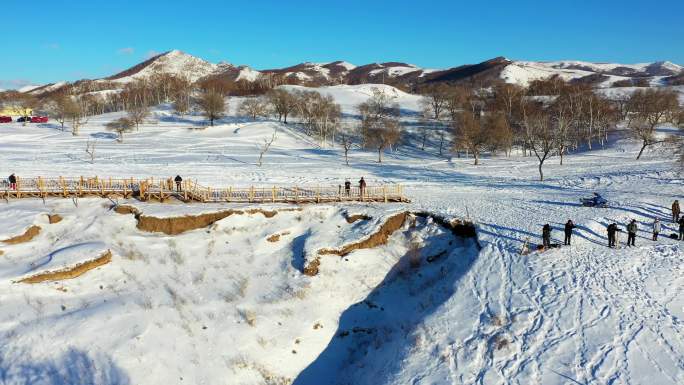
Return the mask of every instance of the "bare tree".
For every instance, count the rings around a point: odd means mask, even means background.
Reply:
[[[557,140],[557,136],[552,127],[551,119],[547,111],[542,107],[533,103],[523,101],[522,106],[524,130],[523,134],[526,147],[535,155],[538,160],[538,168],[540,177],[540,181],[544,181],[543,165],[546,160],[553,155],[554,151],[558,149]]]
[[[49,103],[48,106],[49,113],[55,121],[56,120],[61,126],[61,130],[64,131],[65,129],[65,124],[69,118],[69,112],[74,110],[78,108],[72,98],[68,95],[61,94],[52,98]]]
[[[288,123],[287,120],[288,116],[296,109],[297,105],[297,101],[295,97],[288,91],[283,89],[277,88],[269,91],[266,95],[267,98],[272,107],[272,110],[278,115],[278,119],[286,124]]]
[[[268,105],[265,100],[261,97],[254,98],[248,98],[242,101],[238,108],[238,115],[243,116],[248,116],[254,121],[259,117],[267,115],[268,109]]]
[[[573,140],[571,128],[573,125],[577,116],[575,107],[577,106],[575,98],[568,93],[563,93],[557,97],[548,110],[552,120],[556,145],[558,146],[557,151],[560,158],[560,164],[563,165],[563,156],[567,151]]]
[[[449,114],[449,119],[453,122],[458,120],[458,116],[463,109],[470,105],[470,101],[473,97],[473,92],[471,89],[460,86],[454,86],[447,89],[446,100],[446,108]]]
[[[447,101],[449,94],[449,87],[442,83],[427,85],[420,90],[423,96],[420,101],[424,111],[427,112],[426,117],[436,120],[440,120],[447,107]]]
[[[37,107],[39,102],[34,96],[24,93],[18,93],[14,99],[15,108],[20,111],[23,118],[23,123],[24,127],[30,120],[30,116],[35,108]]]
[[[132,131],[134,125],[135,125],[134,121],[127,117],[123,117],[116,120],[109,122],[105,125],[107,129],[116,132],[118,136],[117,142],[123,142],[123,133]]]
[[[139,104],[130,106],[127,112],[129,122],[130,120],[135,126],[136,130],[139,130],[139,124],[143,123],[144,119],[148,117],[150,113],[150,109],[147,105]]]
[[[71,126],[72,130],[72,135],[77,136],[79,133],[80,127],[84,125],[88,122],[83,105],[83,104],[76,101],[67,104],[66,116]]]
[[[641,141],[642,145],[636,159],[640,159],[644,151],[647,147],[668,142],[673,138],[666,137],[658,138],[655,131],[658,124],[662,123],[667,116],[679,108],[678,97],[676,91],[655,89],[648,89],[646,90],[637,90],[631,96],[628,104],[630,113],[628,126],[633,137]]]
[[[226,113],[227,107],[224,97],[220,92],[209,90],[204,92],[200,98],[198,103],[204,114],[206,118],[210,120],[210,125],[213,126],[215,120],[220,118]]]
[[[88,140],[86,144],[86,148],[85,151],[88,155],[90,158],[90,163],[93,164],[95,159],[95,155],[96,147],[97,142]]]
[[[347,166],[349,165],[348,154],[349,152],[355,144],[356,140],[356,130],[354,126],[345,126],[340,132],[339,137],[339,141],[343,149],[344,153],[345,162]]]
[[[397,117],[385,117],[384,118],[368,120],[363,124],[367,125],[363,131],[366,136],[365,141],[367,147],[376,149],[378,153],[378,162],[382,164],[382,155],[383,151],[398,142],[401,136],[401,126]]]
[[[504,112],[492,112],[486,116],[483,123],[490,137],[488,147],[492,152],[503,151],[507,154],[510,153],[513,142],[513,132],[509,124]]]
[[[389,126],[393,125],[393,121],[399,119],[400,113],[399,105],[395,101],[395,96],[388,93],[381,89],[372,88],[373,95],[366,101],[361,103],[356,107],[361,117],[361,135],[363,142],[362,147],[374,147],[378,140],[374,140],[372,144],[368,142],[368,139],[372,139],[373,133],[367,130],[378,131],[378,127],[381,127],[385,125],[383,121],[388,121]]]
[[[258,160],[258,166],[261,167],[262,163],[263,157],[268,151],[275,140],[276,138],[276,131],[275,129],[270,139],[263,139],[263,143],[260,147],[260,152]]]
[[[482,124],[480,117],[475,115],[469,111],[464,111],[458,116],[458,121],[454,123],[454,134],[455,140],[454,145],[456,149],[463,148],[468,150],[474,156],[474,165],[478,165],[481,152],[489,146],[492,138],[487,125]]]

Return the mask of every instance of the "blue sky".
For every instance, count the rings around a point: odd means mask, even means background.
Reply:
[[[528,60],[552,60],[569,59],[631,63],[666,60],[684,64],[684,0],[638,1],[629,0],[503,1],[464,1],[452,0],[394,1],[348,0],[339,2],[286,0],[276,1],[132,0],[3,0],[0,30],[0,88],[10,88],[14,85],[102,77],[124,69],[157,52],[178,49],[213,62],[226,61],[262,69],[292,65],[300,62],[344,60],[357,64],[386,61],[404,61],[424,67],[439,68],[477,62],[498,56]]]

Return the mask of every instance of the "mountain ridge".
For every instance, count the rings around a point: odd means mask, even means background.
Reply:
[[[665,85],[679,81],[684,74],[684,67],[669,61],[636,64],[602,63],[575,60],[541,61],[510,60],[504,57],[498,57],[474,64],[465,64],[444,69],[430,69],[399,61],[372,63],[357,65],[341,60],[329,62],[304,62],[281,68],[257,70],[247,65],[235,65],[228,62],[213,63],[178,50],[172,50],[154,56],[112,75],[97,79],[83,79],[76,82],[110,82],[120,86],[137,79],[147,78],[157,73],[165,73],[184,77],[193,82],[210,78],[218,78],[233,82],[243,81],[254,82],[260,79],[278,77],[282,84],[315,85],[385,83],[409,90],[414,90],[426,84],[500,81],[526,86],[532,81],[557,76],[568,81],[589,82],[600,87],[607,87],[615,84],[646,83],[653,85]],[[24,92],[39,94],[53,91],[67,83],[57,82],[37,86]]]

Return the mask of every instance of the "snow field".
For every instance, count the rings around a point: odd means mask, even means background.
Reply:
[[[74,383],[73,378],[84,378],[94,383],[191,383],[270,384],[405,384],[679,384],[684,382],[683,287],[684,252],[681,243],[662,236],[676,230],[669,220],[669,204],[682,196],[684,181],[665,154],[650,151],[637,163],[635,143],[617,135],[605,149],[568,154],[562,167],[554,157],[545,164],[546,182],[538,182],[534,157],[483,157],[481,166],[472,166],[472,159],[439,157],[436,138],[431,135],[426,152],[418,149],[413,126],[408,123],[408,141],[377,165],[375,153],[354,149],[347,168],[338,147],[322,148],[292,125],[285,126],[269,120],[249,122],[230,114],[214,128],[188,129],[200,125],[200,116],[176,117],[163,106],[156,111],[158,124],[146,124],[118,144],[102,127],[118,113],[92,118],[77,137],[58,131],[54,125],[1,125],[0,172],[31,176],[78,175],[167,177],[179,174],[207,185],[335,185],[364,176],[371,183],[402,183],[413,203],[405,205],[363,204],[304,206],[302,211],[284,211],[269,219],[260,214],[233,215],[210,226],[175,236],[139,231],[134,216],[113,214],[109,200],[79,199],[77,208],[71,200],[23,200],[0,203],[1,239],[17,235],[34,223],[44,229],[32,242],[0,246],[0,301],[4,310],[0,316],[0,372],[9,384]],[[366,237],[389,216],[405,210],[433,212],[449,218],[469,218],[477,224],[480,249],[467,241],[453,241],[440,226],[420,218],[416,229],[406,224],[381,247],[354,251],[346,257],[322,256],[319,274],[311,278],[301,273],[306,259],[322,248],[336,248]],[[11,284],[52,253],[54,263],[72,263],[95,256],[105,248],[113,251],[113,261],[74,280],[34,285]],[[543,223],[552,224],[554,242],[562,242],[562,225],[570,218],[577,224],[572,246],[543,253],[518,254],[524,242],[539,243]],[[227,209],[246,209],[249,205],[150,204],[120,201],[138,206],[145,215],[172,217]],[[605,226],[615,220],[622,228],[632,217],[640,224],[636,248],[607,249]],[[320,92],[331,92],[348,114],[371,93],[367,86],[321,87]],[[277,129],[278,137],[262,168],[256,165],[255,145]],[[610,202],[607,209],[582,208],[578,199],[598,190]],[[449,250],[434,262],[410,266],[415,243],[424,258]],[[98,139],[98,157],[93,165],[85,159],[85,141]],[[397,93],[403,111],[417,112],[417,97]],[[664,226],[659,242],[650,241],[650,225],[657,216]],[[371,220],[348,224],[344,213],[371,215]],[[49,226],[45,213],[59,213],[65,220]],[[261,208],[275,210],[292,206],[270,205]],[[412,124],[416,119],[408,113],[403,120]],[[266,239],[280,233],[277,243]]]

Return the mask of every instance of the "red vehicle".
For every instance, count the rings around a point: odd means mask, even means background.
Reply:
[[[47,123],[48,121],[48,117],[46,116],[32,116],[30,122],[33,123]]]
[[[12,122],[12,118],[9,116],[0,116],[0,123],[10,123]]]

